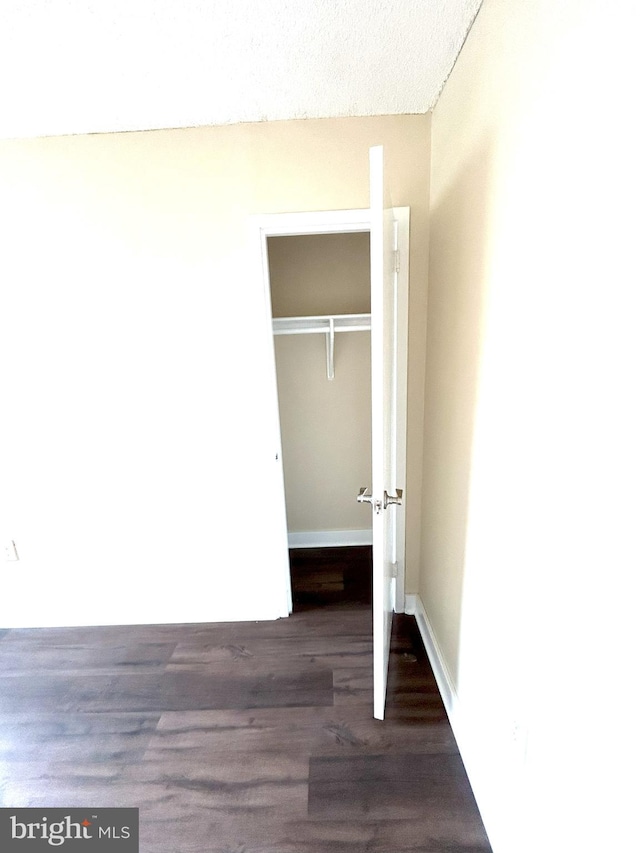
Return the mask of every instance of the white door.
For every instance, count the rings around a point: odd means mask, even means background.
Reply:
[[[397,284],[396,251],[397,228],[391,204],[385,193],[383,150],[381,146],[370,149],[371,258],[371,347],[372,369],[372,486],[369,501],[372,507],[373,547],[373,636],[374,658],[374,716],[382,720],[384,716],[392,617],[395,601],[395,578],[397,574],[396,543],[397,507],[402,499],[402,492],[396,488],[397,408],[398,341],[397,326]]]

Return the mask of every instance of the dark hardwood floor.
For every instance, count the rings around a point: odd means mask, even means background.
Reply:
[[[372,546],[353,546],[298,549],[293,549],[289,551],[294,607],[295,612],[331,605],[361,604],[372,605]]]
[[[0,805],[7,807],[139,807],[142,853],[414,853],[486,853],[490,848],[413,617],[396,616],[394,622],[386,720],[372,719],[372,668],[369,554],[325,553],[292,553],[295,607],[292,617],[274,622],[14,630],[0,631]]]

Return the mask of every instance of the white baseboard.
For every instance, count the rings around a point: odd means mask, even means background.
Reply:
[[[482,765],[479,755],[482,750],[477,749],[478,738],[472,720],[466,720],[466,716],[420,595],[408,593],[405,597],[405,613],[415,616],[422,640],[438,686],[472,789],[486,829],[495,851],[507,849],[498,843],[498,834],[495,830],[501,813],[501,804],[496,802],[491,785]]]
[[[407,594],[405,598],[405,614],[414,615],[432,668],[434,673],[445,708],[455,734],[454,720],[458,706],[456,691],[420,596],[415,594]]]
[[[289,548],[311,548],[372,545],[372,530],[324,530],[317,531],[289,532],[288,537]]]

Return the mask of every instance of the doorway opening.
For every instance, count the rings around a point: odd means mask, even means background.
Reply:
[[[371,604],[372,558],[371,512],[356,500],[359,488],[371,481],[371,444],[370,235],[368,231],[347,232],[268,236],[267,251],[278,397],[292,601],[294,611],[329,605]]]

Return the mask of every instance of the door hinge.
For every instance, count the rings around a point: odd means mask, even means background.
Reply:
[[[395,250],[394,255],[394,269],[395,273],[399,273],[400,271],[400,252],[399,250]]]
[[[397,578],[398,576],[398,563],[394,561],[391,565],[390,577],[393,578]]]

